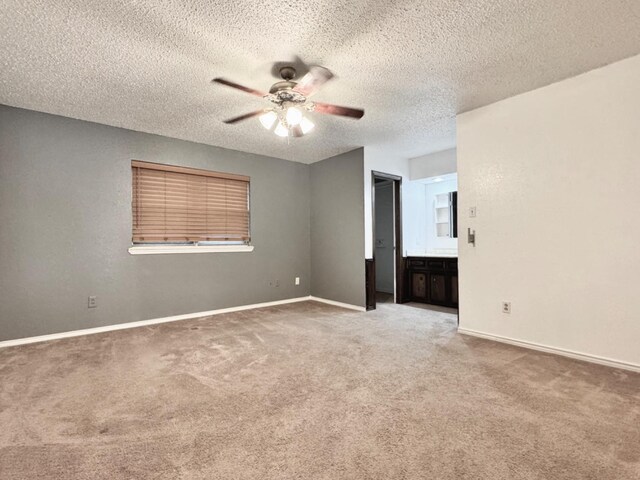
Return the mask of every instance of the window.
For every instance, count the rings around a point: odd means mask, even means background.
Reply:
[[[131,253],[171,253],[189,251],[249,251],[253,248],[248,246],[250,239],[249,194],[250,178],[245,176],[138,161],[133,160],[132,165],[133,196],[132,203],[133,224]]]

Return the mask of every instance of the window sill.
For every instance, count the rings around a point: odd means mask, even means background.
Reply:
[[[254,246],[250,245],[218,245],[196,246],[170,246],[155,245],[151,246],[133,246],[128,249],[129,253],[133,255],[162,254],[170,254],[199,253],[220,253],[243,252],[253,252]]]

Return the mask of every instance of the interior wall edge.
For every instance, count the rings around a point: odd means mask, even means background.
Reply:
[[[0,341],[0,348],[4,348],[42,342],[95,334],[141,327],[159,324],[205,317],[247,310],[250,310],[307,301],[313,298],[309,296],[293,298],[238,306],[207,311],[184,314],[146,320],[129,322],[85,329],[75,330],[51,334]],[[322,300],[315,299],[317,302]]]
[[[330,305],[352,310],[363,312],[366,312],[366,308],[361,306],[336,301],[312,295],[308,297],[309,300],[324,303]]]
[[[271,307],[275,306],[308,301],[314,301],[351,310],[363,312],[367,310],[363,307],[309,295],[305,296],[268,302],[259,303],[219,309],[202,312],[198,312],[167,317],[122,323],[86,329],[76,330],[51,334],[0,341],[0,348],[4,348],[76,337],[142,327],[171,322],[187,320],[241,311]]]
[[[587,362],[615,368],[627,370],[640,373],[640,365],[599,356],[565,349],[501,336],[459,327],[458,333],[469,336],[475,337],[537,351],[553,354]]]
[[[310,295],[364,308],[366,304],[365,293],[365,278],[362,260],[365,256],[364,247],[364,181],[362,173],[364,166],[364,149],[361,147],[343,154],[310,164],[310,227],[311,237],[310,244],[311,274]]]

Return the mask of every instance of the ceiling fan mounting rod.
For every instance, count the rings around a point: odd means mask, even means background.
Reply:
[[[281,77],[286,81],[290,81],[296,77],[297,73],[295,68],[291,66],[285,66],[281,68],[280,68],[279,72]]]

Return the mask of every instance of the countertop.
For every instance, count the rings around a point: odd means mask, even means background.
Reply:
[[[458,252],[439,252],[436,251],[432,252],[407,252],[406,257],[420,257],[441,258],[458,258]]]

